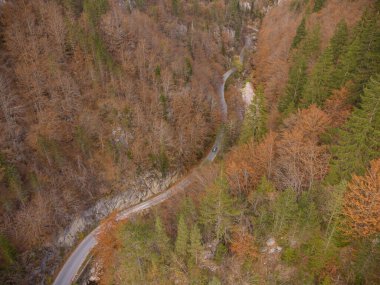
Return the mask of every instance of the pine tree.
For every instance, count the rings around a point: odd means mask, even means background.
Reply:
[[[200,253],[202,249],[201,238],[201,234],[199,228],[196,224],[194,224],[191,229],[190,236],[190,242],[189,253],[191,257],[192,261],[193,261],[196,263],[194,264],[198,264],[198,258]]]
[[[296,200],[297,196],[295,192],[291,189],[287,189],[282,192],[276,200],[274,204],[274,210],[273,214],[274,218],[273,229],[274,233],[279,234],[284,232],[288,230],[293,222],[297,218],[298,208],[297,202]]]
[[[253,137],[254,140],[257,141],[261,140],[267,131],[266,123],[267,119],[267,111],[266,109],[263,89],[260,85],[256,91],[252,100],[246,111],[246,112],[241,132],[240,137],[240,142],[245,143],[249,141],[249,139]]]
[[[315,0],[314,5],[313,12],[317,12],[321,10],[323,7],[326,0]]]
[[[306,31],[305,18],[303,18],[300,24],[297,29],[296,34],[294,38],[292,43],[291,48],[296,48],[299,44],[305,37],[307,32]]]
[[[214,185],[208,189],[201,203],[200,212],[200,221],[207,231],[209,231],[213,235],[219,240],[223,239],[228,240],[228,232],[232,226],[234,217],[239,216],[239,209],[236,209],[234,205],[236,201],[231,197],[227,191],[227,182],[224,177],[220,177]]]
[[[347,48],[348,40],[348,30],[346,22],[342,19],[338,24],[334,34],[330,41],[330,45],[332,50],[334,63],[336,63],[338,60],[340,56],[345,50]]]
[[[298,107],[303,92],[307,77],[306,70],[307,72],[307,66],[305,58],[303,56],[299,56],[295,61],[291,68],[290,67],[289,77],[286,88],[285,95],[280,98],[278,107],[279,111],[283,113],[288,114],[292,113]]]
[[[322,106],[325,100],[330,96],[332,88],[332,80],[331,80],[334,69],[333,58],[333,52],[331,47],[327,47],[320,57],[315,65],[311,74],[305,86],[304,92],[302,97],[302,106],[306,107],[312,104],[316,104]]]
[[[352,95],[354,102],[358,98],[367,84],[371,76],[375,75],[380,73],[380,22],[379,18],[378,13],[373,11],[369,15],[365,20],[364,26],[360,36],[361,42],[361,52],[357,62],[357,68],[354,77],[352,77],[353,85],[350,91],[353,93]]]
[[[162,255],[166,255],[169,253],[170,249],[170,241],[168,236],[167,235],[161,220],[157,215],[155,223],[155,237],[156,235],[155,241],[159,250],[161,254]]]
[[[364,14],[360,22],[358,23],[354,33],[354,37],[347,49],[347,52],[342,55],[338,62],[337,70],[334,74],[335,88],[340,88],[346,81],[352,81],[350,89],[353,103],[359,101],[360,94],[361,94],[370,77],[375,74],[380,73],[380,26],[378,17],[376,12],[370,11]]]
[[[179,219],[178,225],[177,228],[177,238],[175,244],[175,251],[180,257],[185,258],[187,253],[189,236],[188,229],[183,215],[181,215]]]
[[[367,167],[370,160],[380,156],[380,76],[378,75],[371,79],[361,98],[360,108],[355,109],[347,122],[339,132],[340,138],[337,145],[333,149],[334,159],[332,162],[332,169],[329,178],[330,182],[336,183],[343,179],[349,179],[352,173],[362,175]]]

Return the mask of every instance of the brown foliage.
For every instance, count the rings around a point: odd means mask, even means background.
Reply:
[[[380,232],[380,159],[372,161],[370,167],[364,176],[360,176],[354,175],[350,183],[348,184],[347,191],[344,196],[343,213],[345,218],[343,231],[348,235],[359,238],[363,237],[367,237]]]
[[[239,146],[231,150],[226,159],[226,173],[229,184],[233,193],[238,194],[247,194],[248,191],[255,188],[264,174],[270,177],[272,170],[272,165],[275,152],[274,150],[275,146],[276,133],[270,132],[261,143],[257,144],[252,141],[250,143]]]
[[[263,84],[269,105],[271,109],[269,117],[269,125],[274,126],[278,115],[277,108],[277,99],[283,94],[288,77],[288,72],[291,62],[291,53],[290,48],[298,26],[305,15],[307,8],[299,12],[292,11],[289,5],[294,1],[282,1],[280,4],[272,8],[264,17],[258,37],[258,46],[254,61],[256,68],[255,76],[258,82]],[[345,1],[343,10],[341,0],[333,0],[327,1],[325,7],[319,12],[307,16],[306,26],[309,29],[319,24],[321,35],[321,47],[325,48],[333,34],[337,25],[340,20],[344,19],[350,28],[360,19],[362,14],[372,1],[368,0],[350,1]]]
[[[286,127],[280,134],[280,140],[276,143],[277,153],[276,162],[274,174],[278,189],[293,188],[298,194],[304,189],[310,188],[316,180],[320,180],[327,174],[328,168],[329,155],[327,147],[319,144],[319,135],[324,132],[329,125],[330,121],[329,117],[322,111],[313,104],[307,109],[299,111],[284,122]]]
[[[245,261],[243,260],[248,259],[252,260],[257,259],[258,255],[259,255],[257,246],[255,245],[255,241],[253,235],[248,232],[247,228],[239,226],[234,230],[234,231],[232,235],[232,239],[230,247],[232,253],[236,255],[240,260]]]
[[[331,119],[331,127],[338,127],[342,125],[346,120],[351,113],[353,107],[347,102],[348,96],[348,89],[345,87],[343,87],[339,90],[334,90],[332,96],[327,99],[324,105],[324,111],[328,114]]]

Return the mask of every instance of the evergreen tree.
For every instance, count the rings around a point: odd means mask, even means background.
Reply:
[[[219,240],[223,238],[228,240],[228,232],[232,226],[234,217],[239,216],[239,210],[234,207],[235,201],[230,195],[227,191],[227,182],[224,177],[220,177],[217,181],[212,187],[208,189],[204,197],[201,202],[200,213],[200,220],[206,231],[208,231],[212,234]]]
[[[267,111],[266,109],[263,89],[260,85],[256,91],[252,100],[246,111],[246,112],[241,132],[240,137],[240,142],[244,143],[248,142],[250,138],[253,138],[256,142],[263,138],[267,130],[266,124],[267,118]]]
[[[155,242],[161,254],[162,255],[166,255],[169,253],[170,249],[170,241],[168,236],[167,235],[161,220],[157,215],[155,223]]]
[[[344,52],[347,47],[348,41],[348,30],[346,22],[342,19],[338,24],[334,34],[330,41],[330,46],[332,50],[334,63],[336,63],[341,54]]]
[[[304,40],[301,43],[299,49],[300,55],[304,56],[307,59],[314,57],[319,54],[321,40],[320,39],[321,34],[320,33],[320,25],[315,25],[317,26],[313,27],[312,31],[307,33]]]
[[[185,258],[187,253],[189,236],[188,229],[183,215],[180,215],[180,216],[177,228],[177,238],[175,244],[175,251],[180,257]]]
[[[303,18],[300,24],[297,29],[296,34],[294,38],[292,43],[291,48],[296,48],[303,39],[305,38],[306,34],[306,29],[305,18]]]
[[[332,169],[329,175],[329,182],[337,183],[343,179],[349,180],[352,173],[363,175],[369,161],[380,155],[380,76],[378,75],[371,79],[361,98],[360,108],[356,108],[345,125],[339,132],[340,138],[337,145],[333,149],[334,158],[332,162]]]
[[[370,77],[375,74],[380,73],[380,31],[379,18],[374,10],[364,14],[360,22],[358,23],[354,33],[354,37],[345,54],[341,56],[341,58],[338,63],[337,69],[334,75],[334,80],[336,81],[335,88],[340,88],[346,81],[352,81],[350,88],[352,100],[354,102],[358,102],[361,94]]]
[[[331,93],[332,87],[332,75],[334,70],[333,59],[333,53],[331,47],[327,47],[320,57],[315,65],[311,74],[305,86],[304,92],[302,97],[302,106],[306,107],[312,104],[316,104],[320,106],[324,103],[325,99],[327,99]]]
[[[307,67],[306,61],[303,56],[299,56],[295,61],[291,68],[290,67],[289,77],[286,88],[285,95],[280,98],[278,108],[280,112],[287,114],[291,113],[294,109],[298,108],[300,101],[304,88],[306,82],[307,74],[306,75]]]
[[[193,262],[196,264],[198,263],[198,256],[202,249],[201,238],[201,234],[199,228],[196,224],[194,224],[191,229],[190,236],[190,242],[189,253]]]
[[[279,234],[287,231],[290,227],[297,217],[298,209],[296,192],[291,189],[287,189],[279,195],[274,204],[274,212],[273,214],[274,218],[273,229],[274,233]]]
[[[378,12],[372,11],[369,16],[365,18],[364,26],[360,36],[361,46],[361,51],[360,56],[357,61],[357,68],[354,77],[352,78],[353,84],[351,90],[354,102],[358,98],[363,91],[369,80],[371,76],[375,75],[380,73],[380,22]]]
[[[321,10],[323,7],[326,0],[315,0],[314,5],[313,12],[317,12]]]

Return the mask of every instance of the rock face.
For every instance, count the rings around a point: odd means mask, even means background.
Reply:
[[[252,84],[251,82],[246,82],[245,86],[241,89],[242,97],[243,100],[246,106],[249,106],[252,101],[252,100],[255,95]]]
[[[74,245],[81,233],[90,229],[100,221],[114,211],[121,210],[138,203],[166,189],[177,181],[181,177],[176,173],[171,173],[163,177],[159,172],[150,172],[135,179],[135,181],[128,183],[128,190],[123,191],[113,196],[102,199],[93,206],[82,213],[79,217],[75,218],[71,224],[64,230],[59,235],[54,243],[45,246],[40,252],[43,257],[39,267],[31,270],[32,274],[30,274],[28,284],[46,284],[46,276],[51,276],[62,261],[62,252],[65,252]],[[34,280],[41,280],[38,283]],[[99,268],[95,269],[97,273]],[[93,276],[98,275],[94,273]]]
[[[60,247],[67,248],[73,246],[78,236],[78,234],[88,229],[114,211],[120,210],[138,203],[166,189],[179,178],[177,174],[173,173],[163,177],[158,172],[152,172],[146,174],[133,183],[131,189],[120,193],[112,197],[103,199],[99,201],[92,207],[87,210],[74,220],[59,236],[57,240],[57,245]]]

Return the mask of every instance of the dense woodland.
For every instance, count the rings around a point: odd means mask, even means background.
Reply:
[[[380,1],[291,0],[273,8],[264,18],[259,37],[255,64],[256,95],[246,112],[239,137],[232,140],[234,144],[209,174],[211,183],[204,189],[191,191],[149,212],[116,225],[100,236],[96,256],[102,267],[100,284],[361,284],[379,284],[380,244],[380,13]],[[273,70],[272,78],[267,70]]]
[[[12,0],[0,5],[1,60],[0,81],[0,283],[21,284],[30,282],[31,271],[41,266],[40,260],[44,247],[54,245],[56,236],[77,216],[100,198],[124,191],[141,175],[152,172],[160,178],[172,172],[184,173],[201,159],[211,146],[221,121],[220,102],[217,92],[222,73],[231,66],[231,59],[243,45],[244,21],[261,16],[254,9],[246,12],[240,11],[238,1],[185,1],[173,0],[151,1],[81,0]]]

